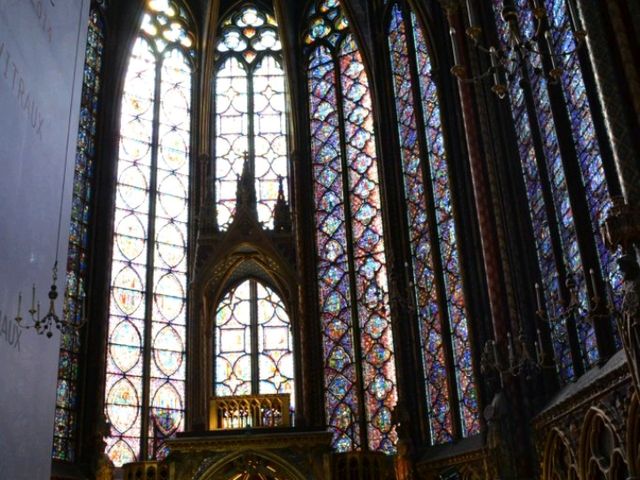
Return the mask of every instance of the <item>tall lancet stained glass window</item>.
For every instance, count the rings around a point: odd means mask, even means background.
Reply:
[[[463,290],[461,269],[438,96],[425,35],[414,14],[403,4],[396,4],[391,7],[388,29],[388,42],[395,97],[396,112],[412,258],[412,271],[419,317],[431,439],[433,444],[452,441],[456,430],[464,437],[479,433],[479,416],[477,394],[473,371],[468,319]],[[453,418],[454,411],[459,411],[459,418]]]
[[[107,443],[107,454],[116,466],[131,461],[163,456],[165,452],[164,439],[183,428],[184,419],[187,244],[192,60],[194,40],[189,30],[188,13],[178,2],[151,0],[147,4],[138,36],[133,45],[126,72],[122,102],[115,210],[108,334],[105,411],[111,430]]]
[[[215,396],[228,396],[285,393],[291,394],[291,405],[294,405],[294,370],[292,336],[290,321],[283,302],[274,290],[253,279],[247,279],[228,291],[219,304],[216,312],[214,338],[215,363],[214,388]]]
[[[215,181],[217,224],[224,231],[232,221],[235,212],[237,181],[243,170],[245,154],[248,156],[249,166],[255,179],[258,219],[268,228],[273,228],[273,212],[278,196],[279,177],[286,178],[288,174],[287,157],[287,128],[285,102],[285,80],[282,62],[282,51],[275,17],[250,4],[246,4],[232,13],[222,21],[217,48],[214,106],[215,116]],[[287,182],[283,182],[285,200],[288,196]]]
[[[592,246],[596,254],[595,274],[600,275],[617,290],[621,281],[613,256],[606,251],[598,226],[611,203],[610,192],[605,178],[603,160],[594,125],[594,121],[577,55],[562,56],[559,52],[575,49],[565,0],[549,1],[543,2],[555,35],[552,43],[557,60],[564,70],[559,87],[551,84],[543,74],[544,66],[537,56],[531,55],[525,69],[517,72],[515,81],[510,83],[509,96],[519,149],[541,277],[541,298],[549,315],[557,319],[550,324],[552,343],[559,375],[563,382],[572,380],[579,371],[594,365],[599,356],[594,328],[583,315],[576,318],[575,325],[560,318],[561,302],[553,295],[559,293],[569,277],[575,281],[580,304],[584,307],[588,305],[587,275],[582,250],[587,245]],[[529,0],[514,0],[520,29],[526,37],[532,37],[536,29]],[[591,222],[592,234],[581,238],[577,231],[575,214],[581,207],[574,201],[579,194],[586,202],[585,219]],[[509,40],[509,33],[501,14],[504,0],[493,0],[493,6],[499,38],[506,45]],[[570,125],[573,138],[558,135],[557,115],[563,115]],[[555,105],[552,101],[551,88],[561,88],[564,99],[563,105]],[[579,178],[568,179],[565,171],[567,163],[574,165],[579,173]],[[579,343],[579,352],[572,352],[569,341],[573,334]],[[570,195],[570,182],[578,186],[573,189],[573,199]],[[568,157],[569,150],[575,150],[575,156]],[[530,97],[524,91],[530,87]]]
[[[328,425],[333,433],[333,444],[336,451],[365,450],[394,453],[397,435],[392,422],[392,413],[397,401],[396,377],[390,315],[379,175],[370,87],[362,57],[339,0],[313,2],[309,14],[309,27],[305,36],[308,77],[313,188],[316,208],[315,213],[318,287],[324,359],[325,405]]]
[[[66,321],[81,323],[82,307],[86,293],[88,235],[94,166],[96,155],[96,134],[99,98],[101,82],[101,71],[105,34],[102,8],[93,4],[90,12],[86,50],[79,125],[77,141],[69,248],[67,267],[67,282],[65,294]],[[52,457],[56,459],[71,461],[75,461],[75,450],[78,394],[78,364],[80,352],[80,337],[74,332],[63,332],[61,337]]]

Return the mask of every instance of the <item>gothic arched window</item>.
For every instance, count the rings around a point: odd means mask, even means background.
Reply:
[[[82,307],[86,293],[88,235],[90,216],[90,203],[92,195],[94,164],[96,157],[96,133],[105,32],[102,7],[92,2],[89,18],[80,113],[80,122],[78,131],[73,194],[65,295],[65,308],[66,322],[81,323]],[[76,331],[62,331],[57,386],[53,448],[52,455],[54,459],[75,461],[75,448],[77,416],[79,357],[80,353],[80,340]]]
[[[294,370],[292,336],[290,321],[284,305],[279,296],[270,288],[253,279],[247,279],[227,292],[219,304],[216,312],[214,337],[215,347],[214,390],[216,396],[228,396],[285,393],[291,394],[292,406],[294,402]]]
[[[224,231],[232,221],[235,212],[237,180],[242,174],[246,156],[256,186],[258,220],[273,229],[273,212],[278,196],[279,178],[286,178],[288,174],[287,145],[287,128],[285,102],[285,82],[280,41],[275,18],[249,3],[233,12],[222,21],[217,48],[215,86],[215,162],[217,225]],[[286,200],[287,195],[286,182],[282,182]]]
[[[576,46],[566,0],[543,0],[542,4],[546,11],[549,24],[553,32],[551,45],[555,61],[564,70],[558,85],[551,84],[543,73],[546,67],[538,55],[530,55],[524,71],[518,70],[509,87],[509,94],[534,235],[541,278],[541,298],[548,315],[558,319],[550,324],[553,348],[560,377],[564,383],[594,365],[600,356],[595,329],[583,314],[574,319],[559,319],[563,303],[568,301],[567,282],[575,282],[579,302],[584,309],[589,305],[589,297],[597,293],[603,298],[605,289],[593,292],[592,283],[600,279],[618,289],[621,279],[613,256],[605,248],[599,225],[611,203],[611,186],[606,183],[603,155],[598,140],[583,75],[577,54],[565,55],[561,52],[575,50]],[[514,0],[520,30],[527,39],[535,33],[533,3],[528,0]],[[493,7],[500,41],[508,45],[510,35],[501,13],[506,1],[494,0]],[[606,344],[617,339],[613,321]],[[561,91],[561,101],[553,98],[553,88]],[[585,231],[579,231],[578,224],[590,225]],[[539,45],[543,51],[548,46]],[[588,282],[590,276],[597,277]],[[559,133],[563,127],[564,136]]]
[[[397,120],[412,261],[412,269],[415,299],[418,309],[431,438],[433,444],[454,440],[455,431],[464,437],[479,433],[479,415],[461,270],[441,116],[436,85],[433,79],[430,56],[425,36],[415,14],[403,2],[392,5],[387,33],[394,89]]]
[[[313,2],[308,17],[308,30],[304,38],[308,63],[308,80],[313,187],[316,209],[315,213],[318,287],[324,358],[325,404],[328,425],[333,432],[333,444],[336,451],[362,450],[394,452],[397,435],[391,419],[397,396],[383,229],[381,200],[372,104],[368,78],[363,61],[347,19],[338,0],[326,0]]]
[[[189,29],[189,14],[177,1],[153,0],[147,3],[140,30],[131,52],[125,78],[121,107],[119,153],[118,157],[108,335],[105,411],[111,430],[107,443],[107,453],[115,465],[165,455],[164,439],[182,428],[184,420],[187,242],[188,203],[190,156],[191,81],[194,39]]]

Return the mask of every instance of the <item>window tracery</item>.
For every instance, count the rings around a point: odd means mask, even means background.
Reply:
[[[285,393],[291,394],[291,405],[294,406],[294,376],[293,345],[290,321],[282,300],[272,289],[253,279],[247,279],[228,291],[219,303],[216,313],[214,330],[215,354],[215,365],[214,390],[216,396],[228,396]]]
[[[419,318],[432,444],[450,441],[454,438],[454,412],[459,411],[459,430],[464,437],[479,433],[479,410],[472,361],[468,321],[462,282],[459,253],[438,95],[425,36],[415,14],[401,2],[391,6],[388,28],[388,43],[393,81],[398,132],[411,249],[414,292]]]
[[[105,412],[112,429],[107,441],[107,454],[117,467],[131,461],[166,455],[164,439],[183,428],[184,412],[187,253],[191,91],[191,80],[194,39],[189,28],[189,14],[178,2],[166,0],[150,0],[147,4],[138,36],[132,49],[125,77],[122,104],[116,191],[107,352],[107,369],[105,395]]]
[[[338,0],[324,0],[313,3],[308,14],[308,30],[304,37],[308,62],[308,80],[313,187],[316,209],[315,213],[318,292],[322,330],[326,413],[328,426],[334,432],[333,445],[338,452],[366,449],[394,453],[397,434],[391,418],[397,399],[393,344],[389,307],[386,261],[374,123],[368,76],[348,20]]]
[[[616,290],[621,286],[621,278],[613,256],[604,247],[599,225],[603,215],[611,205],[611,187],[605,178],[603,156],[597,139],[591,107],[588,100],[582,71],[576,55],[566,56],[560,52],[575,49],[566,0],[544,0],[543,4],[554,32],[552,44],[557,61],[562,62],[563,72],[560,84],[564,102],[561,106],[552,100],[551,89],[555,88],[542,73],[545,67],[538,56],[531,56],[525,72],[517,71],[518,78],[511,82],[509,94],[532,223],[541,278],[543,302],[548,315],[556,320],[550,324],[553,349],[560,379],[564,382],[574,379],[577,373],[594,365],[600,357],[594,327],[582,314],[571,320],[561,316],[563,307],[557,292],[563,291],[567,282],[575,282],[579,303],[583,308],[590,305],[584,254],[584,244],[594,245],[596,253],[596,275],[600,276]],[[575,213],[581,208],[570,192],[569,182],[579,183],[579,194],[587,205],[586,214],[592,234],[588,238],[577,231]],[[529,0],[515,0],[514,5],[518,14],[519,25],[525,36],[532,36],[535,28]],[[509,41],[506,26],[500,16],[504,4],[503,0],[494,0],[493,6],[499,38],[503,42]],[[564,115],[568,120],[573,141],[568,144],[558,133],[558,115]],[[567,178],[567,164],[575,165],[581,178]],[[571,350],[571,335],[577,338],[579,352]],[[611,326],[617,348],[621,347],[613,320]],[[530,91],[519,87],[523,80],[528,80]],[[575,156],[568,158],[567,150],[575,150]]]
[[[221,230],[226,230],[233,219],[236,205],[236,191],[238,178],[242,175],[245,155],[247,155],[257,194],[258,220],[268,228],[273,228],[274,210],[278,195],[279,177],[288,178],[287,141],[287,117],[285,103],[285,81],[277,22],[274,17],[251,4],[247,4],[230,14],[222,23],[217,48],[217,71],[215,79],[215,153],[217,224]],[[283,182],[283,192],[286,200],[288,196],[287,182]]]

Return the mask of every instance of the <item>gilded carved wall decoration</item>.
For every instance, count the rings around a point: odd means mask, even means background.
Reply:
[[[612,480],[616,479],[627,480],[628,473],[623,443],[618,432],[611,419],[602,411],[596,408],[591,408],[587,414],[582,429],[582,435],[580,440],[579,467],[582,479],[603,479]]]
[[[544,452],[543,463],[543,478],[549,480],[578,480],[578,468],[574,452],[567,438],[561,431],[554,429],[549,435]]]
[[[231,453],[221,458],[217,458],[215,462],[205,460],[192,480],[241,480],[257,478],[268,480],[306,480],[307,476],[300,472],[298,468],[284,458],[261,451],[243,451]]]
[[[416,478],[427,480],[439,480],[451,478],[465,480],[475,480],[501,478],[496,461],[495,452],[484,446],[481,443],[470,450],[459,454],[431,460],[426,459],[417,463],[418,476]]]
[[[541,457],[541,479],[546,480],[612,480],[634,478],[633,472],[637,467],[640,449],[638,445],[640,437],[640,409],[636,397],[631,401],[633,390],[625,363],[599,379],[595,379],[588,388],[577,391],[573,396],[569,396],[548,411],[544,412],[535,420],[534,425],[539,440],[538,447]]]
[[[640,476],[640,395],[636,393],[633,397],[630,403],[627,424],[626,440],[627,444],[627,455],[629,467],[629,471],[631,478]]]

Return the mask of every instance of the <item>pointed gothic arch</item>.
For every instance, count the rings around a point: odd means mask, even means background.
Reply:
[[[264,477],[255,477],[266,480],[306,480],[307,478],[294,464],[274,453],[263,450],[242,449],[242,450],[227,455],[211,465],[206,467],[200,472],[194,476],[194,480],[250,480],[254,477],[248,476],[243,476],[243,473],[264,473]]]
[[[184,427],[186,364],[186,333],[187,245],[189,210],[189,174],[190,170],[192,78],[196,41],[189,12],[181,2],[172,1],[149,3],[144,9],[128,61],[121,99],[121,113],[112,245],[107,362],[104,399],[106,416],[112,428],[107,438],[107,454],[116,465],[139,459],[160,458],[166,454],[165,439]]]
[[[334,446],[339,452],[364,449],[394,453],[397,433],[391,417],[397,401],[395,362],[389,302],[386,252],[382,213],[384,209],[371,88],[365,62],[349,19],[338,0],[312,2],[306,14],[308,28],[303,38],[307,76],[313,193],[315,200],[317,298],[320,314],[325,382],[325,407],[328,426],[334,433]]]
[[[592,407],[586,414],[582,425],[577,457],[579,470],[581,478],[588,479],[595,478],[605,480],[624,480],[629,477],[628,460],[623,440],[620,436],[619,430],[604,408]]]

